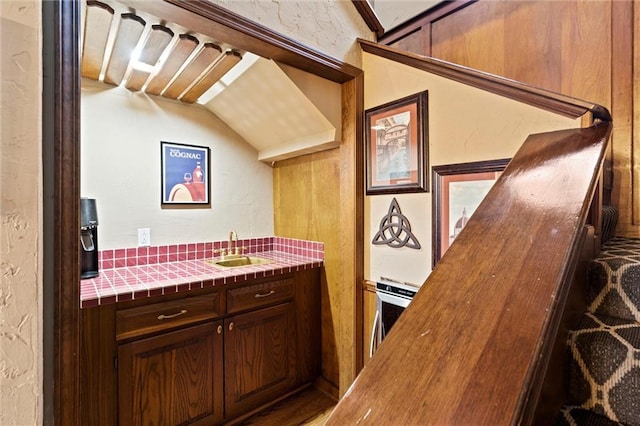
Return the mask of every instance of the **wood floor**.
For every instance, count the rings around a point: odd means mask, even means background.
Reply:
[[[271,408],[265,411],[255,415],[245,420],[241,425],[245,426],[249,425],[282,426],[297,426],[301,425],[310,426],[324,425],[331,412],[336,404],[336,400],[314,387],[308,387],[300,392],[276,404]]]

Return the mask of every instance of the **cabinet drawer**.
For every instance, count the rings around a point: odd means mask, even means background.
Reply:
[[[123,310],[116,312],[116,337],[118,341],[174,328],[197,322],[215,318],[221,316],[220,301],[220,293],[216,292],[207,295],[163,302]]]
[[[293,298],[294,292],[293,286],[294,280],[290,278],[281,280],[261,283],[232,289],[227,291],[227,313],[232,313],[263,306]]]

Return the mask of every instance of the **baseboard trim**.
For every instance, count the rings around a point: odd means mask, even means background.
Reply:
[[[326,379],[321,376],[316,378],[313,384],[315,387],[324,393],[333,398],[337,401],[339,400],[339,391],[338,387],[330,382]]]

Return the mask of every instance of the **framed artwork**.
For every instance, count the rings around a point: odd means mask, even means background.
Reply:
[[[428,92],[424,91],[365,111],[366,195],[392,193],[428,192],[427,170],[428,158],[428,140],[427,133],[428,110],[427,106]]]
[[[434,267],[464,227],[471,216],[507,165],[511,159],[501,159],[495,160],[437,166],[433,166],[433,213],[432,217],[433,225],[433,263]]]
[[[168,205],[175,204],[210,205],[210,148],[205,147],[161,141],[161,205]]]

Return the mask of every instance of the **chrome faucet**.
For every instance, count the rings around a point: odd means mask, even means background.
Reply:
[[[238,255],[238,251],[237,242],[238,240],[236,231],[231,231],[229,235],[228,253],[229,255],[234,254]],[[235,241],[235,247],[233,247],[234,245],[234,239]]]

